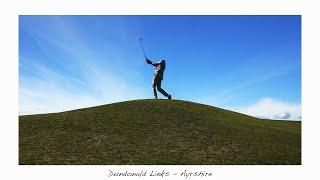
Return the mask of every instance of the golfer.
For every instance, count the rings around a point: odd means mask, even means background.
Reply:
[[[153,76],[152,85],[153,90],[154,94],[154,96],[157,100],[157,90],[161,93],[166,97],[169,99],[171,99],[171,95],[166,92],[166,91],[161,88],[161,83],[163,79],[163,76],[166,65],[165,60],[161,60],[157,62],[153,63],[152,61],[147,58],[146,59],[147,63],[152,65],[156,67],[156,69]]]

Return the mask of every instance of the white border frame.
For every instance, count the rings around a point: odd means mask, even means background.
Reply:
[[[266,179],[288,179],[292,180],[305,178],[309,176],[315,179],[319,178],[316,168],[319,158],[319,145],[317,138],[319,134],[319,121],[316,100],[320,100],[319,95],[320,90],[319,85],[319,62],[318,47],[320,29],[317,16],[319,15],[317,4],[312,1],[284,0],[278,1],[268,0],[264,1],[258,0],[223,0],[219,1],[197,0],[171,0],[170,3],[163,0],[117,0],[113,1],[93,0],[79,0],[75,1],[69,0],[25,0],[21,1],[13,0],[1,4],[0,19],[2,23],[0,36],[1,42],[1,72],[0,79],[2,83],[0,96],[1,100],[1,120],[0,131],[1,143],[1,177],[7,177],[13,179],[107,179],[107,169],[118,169],[118,171],[133,170],[160,170],[165,169],[178,172],[185,169],[192,170],[198,169],[213,173],[213,179]],[[18,67],[18,15],[53,15],[59,15],[169,15],[285,15],[302,15],[302,83],[302,124],[303,129],[302,138],[302,165],[298,166],[230,166],[221,166],[217,165],[209,166],[82,166],[24,166],[18,165]],[[193,179],[208,179],[206,178],[189,178]],[[176,177],[169,177],[168,179],[176,179]],[[155,180],[164,178],[151,178]],[[141,179],[148,179],[143,177]]]

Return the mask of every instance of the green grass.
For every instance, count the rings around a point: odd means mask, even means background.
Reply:
[[[19,117],[19,164],[134,164],[139,165],[154,164],[158,165],[185,164],[214,164],[218,165],[245,164],[301,164],[301,122],[264,120],[225,110],[205,105],[190,102],[175,100],[136,100],[77,110],[58,113],[22,116]]]

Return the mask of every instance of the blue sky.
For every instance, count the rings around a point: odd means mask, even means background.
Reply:
[[[255,116],[271,118],[288,119],[301,119],[301,16],[295,16],[19,16],[19,114],[26,114],[55,112],[110,103],[127,100],[153,98],[151,83],[154,68],[146,64],[138,42],[141,36],[144,40],[144,44],[148,57],[153,60],[165,59],[167,64],[162,87],[172,94],[173,98],[199,102],[237,111]]]

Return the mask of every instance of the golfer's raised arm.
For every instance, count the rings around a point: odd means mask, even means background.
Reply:
[[[150,59],[146,58],[147,65],[148,64],[152,64],[153,63]]]
[[[151,65],[156,66],[157,66],[157,63],[153,63],[150,59],[146,58],[146,62]]]
[[[151,64],[156,67],[157,66],[162,63],[160,62],[160,60],[159,62],[155,62]]]

